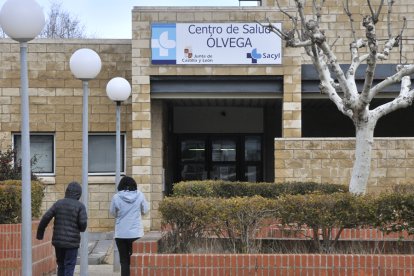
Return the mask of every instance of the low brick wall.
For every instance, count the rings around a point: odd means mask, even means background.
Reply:
[[[244,275],[248,276],[255,275],[414,275],[414,255],[405,255],[355,254],[157,254],[159,233],[147,233],[142,239],[135,242],[133,249],[134,253],[131,257],[131,275],[163,275],[167,276],[176,275],[214,275],[237,276]],[[386,239],[393,239],[395,236],[382,236],[375,230],[364,230],[350,229],[344,233],[344,238],[372,239],[372,235]]]
[[[5,276],[18,276],[22,275],[21,228],[21,224],[0,224],[0,275]],[[56,271],[56,266],[54,249],[51,243],[52,237],[52,228],[48,227],[45,232],[44,239],[40,241],[36,239],[36,232],[39,221],[34,221],[32,224],[32,274],[36,276],[50,275]]]
[[[134,254],[131,258],[131,275],[163,275],[167,276],[176,275],[228,275],[239,276],[244,275],[248,276],[255,275],[413,275],[414,255],[371,255],[319,254]]]

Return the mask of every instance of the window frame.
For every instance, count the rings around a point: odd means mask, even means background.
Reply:
[[[127,167],[126,158],[127,160],[126,155],[127,144],[126,135],[125,131],[120,133],[121,145],[121,169],[120,174],[121,176],[126,174],[126,165]],[[88,163],[88,174],[90,176],[115,176],[116,172],[117,171],[109,172],[90,172],[90,167]],[[96,133],[89,133],[88,136],[88,148],[90,147],[89,144],[89,140],[91,136],[113,136],[116,141],[116,133],[110,132],[98,132]],[[89,163],[90,158],[89,157],[90,155],[88,151],[88,161]],[[123,140],[123,144],[124,146],[122,150],[122,146],[122,139]],[[122,152],[123,150],[123,157],[125,158],[122,158]],[[122,163],[123,165],[123,171],[122,168]]]
[[[37,176],[42,177],[55,176],[56,174],[56,135],[55,133],[47,132],[43,132],[35,133],[31,132],[30,135],[30,149],[32,146],[32,136],[51,136],[53,137],[52,142],[53,143],[52,148],[52,172],[32,172]],[[16,136],[20,136],[20,140],[21,138],[21,132],[15,132],[17,133],[12,133],[12,149],[15,150],[16,140]],[[13,163],[16,162],[14,158]],[[30,159],[32,159],[32,156],[30,156]],[[30,154],[32,155],[32,150]]]

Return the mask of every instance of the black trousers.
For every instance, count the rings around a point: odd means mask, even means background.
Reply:
[[[132,254],[132,245],[134,241],[138,239],[138,238],[125,239],[121,238],[115,238],[115,240],[119,253],[120,262],[121,268],[121,276],[130,276],[130,257]]]
[[[60,276],[73,276],[77,259],[77,256],[78,248],[63,248],[55,247],[56,261],[58,266],[58,270],[57,275]]]

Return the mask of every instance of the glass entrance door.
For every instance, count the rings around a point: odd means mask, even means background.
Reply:
[[[179,158],[176,181],[218,179],[229,181],[243,181],[256,182],[263,181],[262,146],[262,139],[260,135],[230,135],[226,136],[210,135],[195,137],[191,137],[183,135],[179,140]]]
[[[218,179],[230,181],[237,181],[237,155],[236,140],[227,138],[220,138],[211,140],[211,162],[209,179]]]
[[[206,152],[205,141],[202,139],[185,139],[180,143],[181,150],[180,171],[181,169],[180,176],[181,180],[202,180],[207,179],[206,164]]]

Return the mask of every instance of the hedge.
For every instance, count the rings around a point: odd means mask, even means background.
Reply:
[[[21,180],[6,180],[4,181],[0,181],[0,224],[6,224],[21,223],[21,207],[22,209],[21,201],[21,197],[22,189]],[[36,218],[40,217],[41,213],[41,205],[44,195],[44,186],[41,182],[35,181],[31,181],[31,198],[32,214],[32,218]]]
[[[331,252],[336,245],[342,230],[346,228],[378,228],[386,233],[406,231],[409,235],[414,234],[414,189],[410,185],[391,192],[378,195],[354,195],[342,192],[325,194],[319,192],[300,195],[285,194],[275,198],[265,198],[260,196],[246,197],[212,197],[190,196],[174,196],[165,198],[159,205],[166,237],[170,239],[174,252],[189,252],[190,244],[201,238],[214,236],[221,239],[223,249],[237,253],[250,253],[259,251],[257,233],[271,224],[280,224],[284,230],[296,231],[305,227],[313,229],[311,238],[314,242],[314,250],[323,253]],[[179,188],[197,187],[198,195],[211,193],[215,184],[211,181],[212,185],[183,185]],[[340,229],[334,237],[333,229]],[[179,249],[179,243],[186,244]],[[400,194],[401,189],[407,192]],[[211,192],[206,192],[209,188]]]
[[[244,182],[212,181],[190,181],[175,183],[173,190],[173,196],[218,197],[228,198],[235,197],[255,196],[256,195],[266,198],[276,198],[281,195],[290,194],[307,194],[317,192],[328,194],[340,192],[348,192],[348,187],[345,185],[309,182],[276,183],[268,183],[264,182],[260,183]]]

